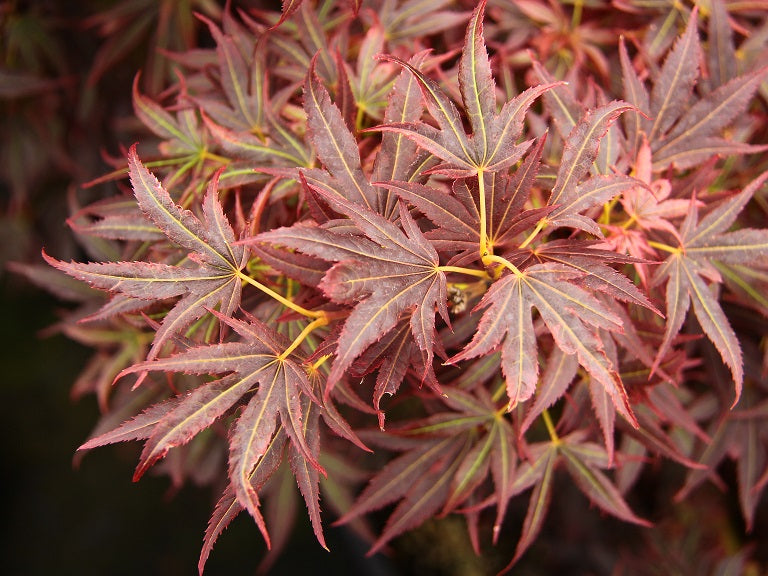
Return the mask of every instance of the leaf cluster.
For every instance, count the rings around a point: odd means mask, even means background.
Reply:
[[[741,510],[750,527],[767,480],[766,450],[768,231],[765,101],[762,95],[768,73],[756,57],[738,58],[737,35],[766,24],[764,17],[741,13],[719,0],[669,15],[646,14],[645,3],[621,2],[618,23],[600,28],[613,9],[604,1],[566,5],[556,2],[480,3],[469,12],[451,8],[448,2],[385,1],[379,11],[369,2],[284,2],[283,13],[225,9],[219,18],[200,17],[216,46],[174,54],[179,69],[172,102],[145,95],[137,75],[133,93],[134,112],[152,136],[125,153],[130,189],[77,210],[68,221],[97,262],[67,262],[43,253],[48,264],[97,290],[90,291],[26,268],[28,275],[83,304],[64,324],[66,332],[99,350],[77,389],[97,391],[106,414],[81,451],[116,442],[144,440],[136,480],[153,465],[165,466],[177,482],[202,473],[192,454],[203,452],[226,458],[224,491],[206,530],[200,572],[218,536],[238,513],[246,509],[269,545],[280,526],[269,525],[261,503],[275,491],[275,479],[293,476],[319,542],[325,546],[320,500],[345,523],[390,506],[385,526],[372,540],[371,553],[432,517],[463,515],[475,548],[519,534],[510,566],[519,560],[540,534],[560,480],[571,483],[601,512],[640,526],[651,523],[630,505],[638,478],[658,460],[674,462],[689,474],[677,497],[683,499],[707,478],[721,484],[716,468],[726,456],[736,460]],[[372,451],[385,462],[363,488],[338,471]],[[509,503],[528,491],[527,514],[509,527]],[[667,42],[655,27],[659,16],[677,33]]]

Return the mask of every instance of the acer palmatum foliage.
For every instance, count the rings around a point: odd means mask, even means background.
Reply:
[[[390,1],[377,13],[366,2],[286,3],[282,14],[225,10],[219,23],[202,16],[217,48],[170,55],[180,66],[175,102],[163,106],[134,87],[135,113],[155,137],[126,151],[131,190],[78,210],[69,221],[99,262],[63,262],[45,254],[50,265],[110,295],[104,301],[96,291],[63,329],[100,350],[78,388],[98,392],[106,414],[82,450],[130,439],[146,441],[135,476],[178,455],[167,468],[177,483],[201,473],[182,448],[227,453],[227,487],[213,513],[200,559],[200,572],[218,536],[242,509],[252,516],[269,546],[273,526],[261,511],[281,467],[288,466],[304,499],[317,539],[325,547],[320,496],[343,523],[387,506],[394,506],[371,551],[434,516],[464,514],[473,544],[519,535],[513,564],[539,536],[560,474],[603,512],[638,525],[650,524],[626,502],[632,485],[647,464],[664,457],[691,469],[680,498],[709,476],[726,454],[737,460],[740,504],[749,525],[768,478],[765,453],[766,341],[768,242],[766,219],[765,103],[758,95],[768,69],[715,57],[735,58],[734,31],[757,25],[751,15],[729,21],[719,0],[710,3],[706,27],[697,8],[682,11],[684,26],[664,50],[647,49],[654,22],[626,1],[620,20],[627,36],[580,37],[611,10],[597,1],[589,22],[577,3],[556,58],[550,49],[566,6],[479,4],[469,13],[434,4]],[[353,450],[393,454],[345,510],[337,496],[354,490],[327,465],[349,454]],[[530,490],[528,513],[518,526],[505,524],[509,501]],[[539,18],[548,35],[515,34]],[[735,326],[729,310],[752,310]],[[454,53],[450,43],[462,26],[466,32]],[[562,61],[570,52],[573,66],[567,75]],[[424,50],[449,43],[444,52]]]

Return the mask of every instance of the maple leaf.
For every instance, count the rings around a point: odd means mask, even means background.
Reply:
[[[601,302],[577,284],[586,275],[573,268],[557,263],[536,264],[506,275],[493,284],[476,308],[487,308],[479,324],[477,333],[462,351],[449,360],[453,363],[488,353],[501,344],[502,367],[506,380],[510,408],[533,396],[538,379],[537,344],[531,316],[533,307],[537,309],[558,346],[568,354],[575,354],[579,362],[591,376],[605,388],[619,412],[635,425],[637,424],[620,377],[605,352],[599,328],[620,332],[622,328],[622,320]]]
[[[714,155],[727,155],[763,152],[767,147],[731,141],[721,137],[720,132],[745,111],[758,87],[768,72],[767,67],[729,80],[693,103],[689,104],[695,84],[699,77],[699,64],[701,52],[697,26],[698,7],[693,9],[685,31],[669,52],[649,94],[646,88],[632,67],[623,44],[620,51],[626,99],[645,114],[645,119],[635,123],[629,136],[636,145],[641,131],[646,134],[653,152],[653,170],[660,171],[673,166],[680,170],[694,167]]]
[[[326,273],[319,287],[332,301],[342,304],[354,304],[354,308],[346,319],[337,344],[337,352],[329,376],[326,394],[365,349],[391,330],[405,312],[410,315],[411,332],[419,348],[426,354],[425,367],[430,367],[434,352],[435,310],[448,322],[446,278],[440,267],[437,253],[425,238],[407,211],[401,206],[400,219],[404,232],[385,218],[363,206],[318,188],[318,192],[334,209],[350,218],[357,231],[354,235],[334,233],[332,227],[300,224],[263,233],[249,241],[280,245],[336,263]]]
[[[308,407],[303,399],[315,396],[305,368],[284,353],[291,346],[288,341],[253,316],[248,323],[216,313],[218,319],[230,326],[244,341],[194,347],[170,357],[140,363],[124,370],[120,376],[148,371],[179,372],[191,374],[211,374],[232,373],[216,381],[201,385],[182,398],[168,401],[172,403],[153,426],[151,421],[160,411],[159,407],[152,408],[148,413],[102,438],[91,440],[85,447],[148,435],[147,426],[152,426],[134,476],[134,481],[172,448],[185,443],[236,405],[257,386],[256,393],[251,396],[233,427],[230,437],[229,476],[237,500],[254,518],[269,545],[269,535],[259,509],[259,499],[252,481],[253,473],[268,450],[277,430],[282,430],[302,457],[319,471],[323,472],[317,461],[318,447],[312,440],[313,449],[308,444],[304,422]],[[304,469],[298,480],[302,490],[311,495],[317,479]],[[310,511],[318,506],[316,498],[309,498]],[[301,468],[296,462],[297,478]],[[319,520],[319,510],[314,515]]]
[[[510,422],[499,416],[499,408],[487,392],[479,388],[477,396],[453,387],[446,387],[440,401],[445,404],[444,408],[425,418],[408,422],[387,434],[372,435],[370,440],[389,450],[403,452],[375,475],[353,505],[337,522],[345,523],[361,515],[399,501],[380,536],[368,553],[375,553],[394,537],[440,512],[444,514],[457,510],[473,496],[485,491],[484,482],[490,478],[494,484],[497,506],[494,535],[496,541],[509,499],[516,459],[514,433]]]
[[[554,85],[542,85],[531,88],[504,104],[500,112],[496,112],[495,86],[484,41],[482,20],[486,2],[478,3],[468,26],[459,66],[459,84],[463,103],[472,131],[470,136],[464,131],[462,119],[456,106],[435,81],[427,77],[412,65],[392,56],[382,56],[383,59],[395,62],[411,72],[419,82],[429,112],[437,122],[438,128],[419,122],[400,122],[380,125],[370,130],[400,133],[445,162],[430,170],[454,177],[474,176],[480,172],[497,172],[507,169],[523,156],[530,142],[518,143],[523,127],[523,122],[526,111],[537,97],[550,89]]]
[[[738,408],[726,412],[719,418],[714,420],[709,431],[709,441],[705,444],[698,460],[703,466],[690,470],[683,486],[674,497],[678,501],[682,500],[708,478],[718,481],[716,469],[727,456],[736,461],[738,491],[740,508],[749,530],[753,528],[757,505],[768,482],[768,460],[761,444],[761,437],[765,437],[767,412],[765,400],[760,400],[757,388],[748,388],[745,392]]]
[[[435,390],[440,388],[433,370],[428,353],[420,348],[414,339],[408,318],[402,318],[396,326],[365,350],[355,361],[350,368],[349,373],[354,379],[376,371],[376,379],[373,394],[373,406],[378,414],[380,428],[384,429],[384,414],[380,407],[384,395],[393,396],[398,390],[411,366],[419,376],[419,380]]]
[[[603,204],[615,196],[640,183],[633,178],[620,175],[597,175],[584,179],[590,171],[598,155],[601,140],[612,124],[622,113],[635,109],[632,105],[618,100],[587,111],[573,127],[567,136],[555,183],[547,205],[554,207],[552,213],[546,216],[545,223],[553,227],[564,226],[581,229],[600,237],[602,233],[593,219],[580,214],[590,208]]]
[[[134,145],[128,157],[131,181],[138,204],[143,213],[173,242],[190,253],[190,260],[195,266],[187,266],[142,262],[92,263],[61,262],[42,253],[50,264],[74,277],[87,282],[93,287],[145,300],[161,300],[182,296],[164,318],[156,334],[147,358],[152,359],[158,355],[163,344],[201,317],[210,309],[217,306],[225,316],[230,316],[240,303],[242,270],[247,260],[247,251],[241,246],[236,246],[234,233],[223,212],[218,199],[218,178],[214,178],[209,185],[203,204],[203,222],[190,212],[177,205],[160,183],[143,165],[138,158]]]
[[[441,9],[452,4],[451,0],[438,0],[427,3],[420,0],[384,0],[375,5],[376,11],[375,15],[381,23],[386,37],[391,43],[402,44],[407,40],[418,42],[421,38],[450,29],[466,20],[469,12],[455,12]],[[364,17],[369,15],[362,13]]]
[[[554,475],[557,468],[563,465],[581,492],[587,496],[591,502],[604,511],[622,520],[643,526],[650,526],[649,522],[637,516],[623,498],[614,484],[602,470],[610,467],[610,458],[603,447],[585,440],[582,432],[576,432],[549,442],[536,443],[528,447],[530,458],[519,466],[510,490],[512,496],[533,487],[528,508],[514,557],[501,574],[508,572],[538,536],[548,511],[554,486]]]
[[[450,194],[413,182],[392,181],[374,183],[391,190],[414,206],[435,224],[435,228],[424,234],[440,252],[455,252],[461,250],[460,254],[451,259],[451,264],[462,264],[476,260],[479,253],[481,223],[479,185],[475,180],[466,178],[455,181]],[[525,209],[538,170],[545,139],[541,138],[511,177],[503,172],[483,174],[484,184],[485,204],[488,208],[487,242],[490,247],[502,250],[517,246],[517,236],[553,211],[554,207]]]
[[[671,253],[656,272],[654,280],[656,284],[666,283],[667,326],[655,363],[656,367],[672,343],[672,339],[679,333],[691,304],[702,329],[715,346],[731,372],[735,386],[735,404],[740,397],[743,380],[743,371],[741,347],[729,321],[712,290],[710,284],[722,283],[722,279],[715,266],[716,262],[739,265],[749,262],[753,265],[768,260],[768,230],[744,228],[728,232],[740,212],[755,193],[768,179],[767,171],[754,180],[739,193],[723,201],[699,221],[697,203],[692,200],[687,216],[682,224],[677,247],[656,245]]]
[[[330,100],[330,96],[317,75],[316,70],[318,56],[316,55],[309,66],[304,87],[304,108],[307,114],[307,127],[318,157],[323,163],[327,170],[302,170],[302,175],[310,185],[338,195],[376,211],[381,211],[379,192],[371,185],[362,169],[359,150],[356,140],[345,124],[340,111]]]

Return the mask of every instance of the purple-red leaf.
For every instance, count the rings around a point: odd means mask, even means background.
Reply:
[[[691,302],[702,329],[718,350],[724,362],[730,369],[734,380],[736,396],[734,403],[738,401],[743,383],[743,371],[741,347],[732,327],[707,281],[713,279],[712,261],[721,261],[726,263],[763,262],[768,261],[768,230],[746,229],[726,232],[747,203],[768,178],[767,171],[753,181],[741,192],[726,199],[699,221],[697,204],[692,201],[689,213],[682,225],[679,248],[670,249],[670,254],[656,273],[655,280],[658,284],[666,281],[667,326],[654,366],[658,365],[672,344],[672,340],[680,331]]]

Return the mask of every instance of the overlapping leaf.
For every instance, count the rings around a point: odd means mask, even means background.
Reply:
[[[609,466],[609,458],[603,447],[585,441],[578,432],[554,442],[540,443],[530,447],[531,459],[520,466],[511,493],[516,494],[533,486],[528,508],[514,558],[501,573],[506,573],[519,559],[540,533],[549,508],[552,493],[554,473],[562,463],[581,492],[585,494],[591,502],[605,512],[623,520],[643,526],[650,526],[649,522],[637,516],[625,501],[612,481],[601,471]]]
[[[65,263],[46,256],[49,263],[70,275],[98,288],[145,300],[161,300],[182,296],[164,318],[156,334],[148,359],[154,358],[159,354],[161,346],[211,309],[217,307],[228,317],[238,307],[241,296],[241,271],[248,254],[243,247],[234,245],[235,237],[218,201],[217,178],[211,181],[203,203],[203,222],[190,212],[177,205],[160,183],[142,164],[133,146],[129,154],[130,176],[137,202],[142,211],[171,241],[190,252],[192,266],[141,262],[91,263]]]
[[[467,30],[459,68],[459,80],[463,106],[467,114],[472,131],[471,135],[466,134],[458,109],[437,83],[410,64],[391,56],[385,58],[397,63],[411,72],[419,82],[428,110],[437,123],[438,128],[419,122],[402,122],[379,125],[375,130],[401,133],[444,162],[431,170],[457,177],[473,176],[479,172],[497,172],[508,168],[522,157],[529,143],[517,143],[523,131],[523,122],[526,111],[538,96],[550,89],[552,85],[542,85],[531,88],[506,103],[497,115],[496,108],[495,87],[483,37],[482,20],[486,3],[482,1],[474,11]]]
[[[764,68],[738,77],[731,78],[732,73],[718,65],[715,71],[722,83],[702,98],[690,104],[694,86],[699,78],[699,64],[701,53],[697,27],[697,10],[693,10],[684,33],[669,52],[649,94],[631,66],[625,50],[621,51],[625,93],[625,98],[646,115],[645,121],[640,122],[653,151],[653,167],[656,172],[672,166],[682,170],[693,167],[713,156],[762,152],[766,147],[730,141],[722,137],[721,133],[737,116],[745,111],[768,70]],[[639,143],[636,122],[629,135],[635,143]],[[710,46],[711,52],[717,50],[718,46]]]
[[[461,263],[465,260],[474,261],[479,253],[480,231],[481,226],[479,188],[474,179],[460,179],[455,182],[450,195],[430,187],[413,182],[394,181],[377,183],[393,191],[414,206],[435,224],[435,228],[424,234],[439,251],[464,253],[467,257],[457,256],[452,262]],[[552,211],[554,207],[526,208],[539,166],[544,140],[540,139],[511,177],[503,173],[492,173],[484,174],[485,205],[488,211],[487,235],[489,245],[501,251],[517,246],[520,240],[518,236]]]
[[[611,125],[622,113],[633,110],[633,106],[621,101],[615,101],[588,111],[571,130],[566,140],[554,187],[547,204],[555,208],[546,218],[549,226],[566,226],[584,230],[601,237],[601,231],[593,219],[582,215],[585,210],[602,204],[638,183],[634,178],[618,175],[596,175],[583,180],[589,173],[598,155],[601,140]]]
[[[418,346],[426,355],[425,366],[429,368],[434,351],[435,310],[444,318],[448,318],[445,274],[440,270],[438,256],[407,212],[401,208],[400,219],[404,232],[381,216],[356,203],[319,188],[318,192],[337,211],[348,216],[357,228],[357,235],[335,233],[328,227],[301,225],[269,231],[257,236],[255,241],[281,245],[336,263],[326,273],[320,286],[330,299],[341,304],[354,304],[354,308],[346,319],[337,346],[337,352],[328,378],[329,388],[337,382],[360,354],[394,327],[403,314],[409,314],[412,334]]]
[[[402,452],[373,477],[354,505],[339,521],[343,523],[394,502],[399,502],[388,520],[380,537],[373,545],[370,552],[375,552],[400,533],[416,526],[441,510],[445,513],[458,509],[474,495],[479,500],[485,497],[484,482],[492,478],[497,491],[497,513],[494,531],[497,536],[510,494],[515,461],[514,450],[514,435],[510,423],[497,416],[498,408],[485,391],[481,391],[478,397],[456,388],[445,388],[443,398],[446,408],[426,418],[411,422],[403,433],[387,438],[384,447]],[[373,441],[386,439],[377,434]],[[475,434],[477,427],[482,427],[482,433]]]
[[[618,374],[605,352],[599,329],[622,331],[622,320],[596,298],[577,284],[586,275],[572,268],[558,263],[544,263],[531,266],[522,271],[508,274],[493,284],[477,307],[486,309],[473,340],[450,361],[456,362],[485,354],[501,345],[503,370],[506,378],[510,407],[533,396],[538,379],[537,345],[532,322],[532,308],[536,308],[559,347],[568,354],[575,354],[579,362],[592,377],[604,387],[619,412],[632,423],[637,425],[624,387]]]
[[[239,334],[244,341],[195,347],[170,357],[138,364],[124,370],[123,374],[147,371],[181,372],[193,374],[232,373],[216,381],[202,385],[181,399],[154,426],[146,442],[135,476],[136,480],[171,448],[185,443],[240,402],[256,387],[256,393],[249,398],[233,429],[230,439],[229,476],[234,493],[240,505],[247,509],[257,522],[268,543],[269,538],[259,507],[257,491],[253,484],[253,474],[268,450],[278,428],[283,431],[304,459],[318,470],[316,442],[311,449],[307,442],[304,419],[309,407],[303,399],[314,395],[304,367],[292,359],[283,357],[283,352],[290,345],[285,339],[254,318],[248,323],[219,315],[217,315]],[[300,486],[311,495],[317,479],[305,470],[301,473]],[[137,424],[133,424],[130,431],[133,437],[146,434],[143,429],[133,432]],[[317,499],[312,496],[313,507],[318,518]],[[120,439],[129,431],[123,430]]]
[[[678,247],[670,250],[670,254],[656,273],[655,281],[666,285],[667,327],[656,360],[656,366],[666,353],[682,326],[692,302],[695,315],[704,332],[718,350],[724,362],[730,369],[734,380],[737,402],[740,395],[743,381],[742,353],[738,340],[710,285],[721,281],[720,276],[713,266],[713,261],[728,264],[760,263],[768,261],[768,231],[761,229],[743,229],[728,231],[746,204],[768,178],[767,171],[753,181],[739,193],[722,202],[699,221],[697,204],[693,201],[681,229]]]

